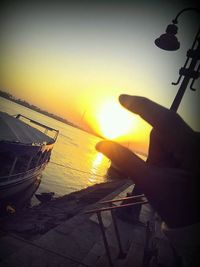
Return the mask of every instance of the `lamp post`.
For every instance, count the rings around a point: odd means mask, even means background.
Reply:
[[[172,110],[177,111],[188,85],[191,79],[190,89],[194,91],[196,90],[193,86],[195,81],[199,78],[200,74],[199,69],[200,71],[200,61],[199,63],[200,57],[200,28],[199,28],[194,40],[192,46],[187,52],[186,56],[187,56],[184,66],[179,70],[179,77],[176,83],[171,83],[174,85],[178,85],[182,79],[179,89],[170,108]],[[195,11],[200,12],[200,10],[196,8],[186,8],[182,10],[177,14],[177,16],[172,20],[172,24],[167,25],[166,33],[161,35],[160,37],[155,40],[155,44],[160,48],[169,51],[174,51],[179,49],[180,45],[180,44],[175,35],[177,34],[178,28],[176,24],[178,24],[178,19],[181,14],[186,11],[191,11],[191,10]]]

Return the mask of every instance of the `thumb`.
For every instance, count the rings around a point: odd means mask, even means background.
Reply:
[[[176,226],[180,224],[180,220],[183,218],[182,213],[181,204],[183,200],[187,194],[188,182],[188,175],[185,171],[177,169],[165,168],[160,168],[152,165],[145,162],[132,152],[128,149],[112,141],[102,141],[96,145],[96,149],[101,152],[111,160],[117,168],[119,168],[125,176],[131,178],[134,182],[144,193],[154,208],[160,215],[162,219],[170,225]]]

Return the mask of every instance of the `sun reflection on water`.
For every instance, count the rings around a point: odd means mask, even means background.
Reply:
[[[106,159],[103,155],[103,154],[98,152],[96,155],[96,156],[93,161],[91,168],[91,173],[94,174],[90,176],[88,180],[88,185],[94,184],[99,182],[100,179],[99,175],[101,175],[100,168],[101,170],[101,166],[102,168],[104,164],[106,160]]]

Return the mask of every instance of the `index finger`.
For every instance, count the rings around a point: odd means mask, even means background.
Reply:
[[[191,129],[182,119],[177,113],[162,106],[152,101],[147,98],[138,96],[122,95],[120,95],[119,100],[122,105],[127,109],[134,113],[138,114],[154,128],[162,132],[169,133],[175,132],[184,130],[189,131],[191,131]]]

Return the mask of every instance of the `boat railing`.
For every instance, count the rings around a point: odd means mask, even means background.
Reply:
[[[8,177],[8,175],[0,177],[0,183],[3,182],[14,180],[15,180],[21,177],[22,176],[24,177],[28,175],[33,172],[34,172],[34,173],[38,171],[42,168],[48,163],[46,162],[44,162],[44,163],[38,166],[26,171],[15,174],[9,175]]]
[[[18,119],[20,119],[20,117],[25,119],[29,121],[29,122],[34,124],[44,129],[44,134],[48,135],[48,131],[54,132],[54,136],[52,137],[54,140],[55,142],[59,133],[59,131],[53,128],[41,123],[27,117],[21,114],[19,114],[14,116]]]

